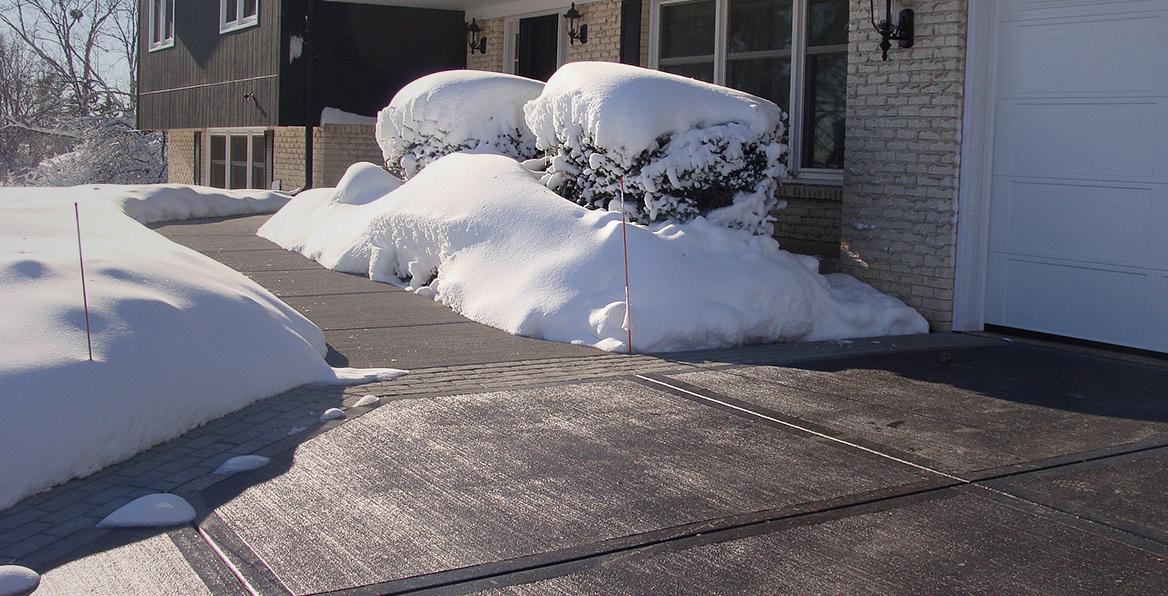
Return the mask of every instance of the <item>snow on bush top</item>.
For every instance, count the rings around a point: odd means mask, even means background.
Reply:
[[[379,281],[407,280],[411,289],[447,305],[467,317],[512,333],[621,351],[626,343],[622,219],[619,213],[585,209],[560,198],[515,161],[502,156],[454,154],[438,160],[415,177],[364,206],[332,203],[330,189],[310,190],[296,197],[260,229],[260,235],[318,260],[330,268],[367,275]],[[927,332],[926,321],[905,304],[845,275],[818,276],[815,259],[782,252],[774,239],[716,225],[700,217],[686,224],[629,225],[627,229],[634,347],[645,352],[693,349],[767,341],[822,339]]]
[[[556,145],[557,134],[578,124],[594,145],[608,149],[636,153],[652,147],[659,137],[717,125],[738,124],[747,126],[753,135],[760,136],[779,128],[783,118],[782,110],[768,101],[746,93],[663,72],[618,63],[600,62],[577,62],[564,65],[549,80],[538,97],[524,108],[527,124],[535,135],[539,149],[548,149]]]
[[[541,82],[512,75],[470,70],[456,70],[436,73],[422,77],[403,87],[377,116],[376,136],[389,170],[400,176],[409,177],[439,157],[454,152],[498,153],[524,159],[536,156],[535,140],[525,124],[523,110],[525,103],[539,96],[543,86]]]

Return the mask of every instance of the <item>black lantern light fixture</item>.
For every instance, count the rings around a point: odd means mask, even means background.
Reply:
[[[481,35],[482,31],[481,27],[477,25],[476,19],[472,19],[472,22],[467,26],[468,44],[471,55],[477,51],[482,54],[486,54],[486,38]]]
[[[572,45],[578,40],[582,45],[587,43],[588,29],[588,24],[578,24],[581,18],[581,14],[576,8],[573,1],[568,11],[563,16],[567,22],[568,26],[567,32]]]
[[[885,5],[883,19],[878,22],[876,14],[876,0],[870,0],[872,24],[881,38],[879,46],[884,61],[888,61],[888,51],[892,48],[891,41],[897,41],[900,48],[912,48],[914,41],[914,11],[910,9],[904,9],[899,11],[897,24],[893,25],[892,18],[892,0],[884,0]]]

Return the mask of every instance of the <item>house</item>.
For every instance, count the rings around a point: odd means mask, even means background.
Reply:
[[[793,176],[780,191],[789,206],[778,215],[777,235],[787,248],[838,257],[840,269],[908,302],[928,318],[934,329],[980,330],[989,324],[1168,353],[1168,54],[1168,0],[898,0],[604,0],[572,4],[558,0],[368,0],[372,3],[422,6],[434,12],[452,11],[479,30],[460,40],[466,66],[542,78],[561,63],[579,60],[608,60],[639,64],[735,87],[772,99],[790,113]],[[911,10],[912,42],[892,40],[884,60],[878,26],[887,14],[898,25],[902,8]],[[142,118],[154,128],[176,128],[149,109]],[[291,117],[251,125],[275,127],[297,124]],[[173,156],[187,157],[172,148],[172,172],[184,172]],[[562,16],[573,6],[581,18],[571,22]],[[281,41],[279,65],[288,61],[288,50]],[[144,59],[142,82],[150,79]]]

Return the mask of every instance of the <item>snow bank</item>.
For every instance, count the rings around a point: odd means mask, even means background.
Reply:
[[[358,206],[332,203],[333,190],[319,189],[300,194],[261,228],[259,234],[337,270],[364,273],[380,281],[399,281],[474,320],[520,335],[585,344],[612,351],[624,351],[626,338],[621,218],[618,213],[588,210],[563,200],[512,159],[500,156],[455,154],[438,160],[409,181],[375,201]],[[723,227],[699,217],[690,222],[628,227],[631,287],[633,342],[637,351],[654,352],[729,346],[755,342],[808,340],[927,332],[925,320],[903,303],[849,277],[817,275],[817,261],[783,252],[773,239]]]
[[[0,510],[25,496],[78,476],[83,476],[258,400],[310,382],[339,383],[370,376],[393,376],[401,371],[334,371],[324,362],[324,336],[316,326],[246,277],[205,256],[170,241],[127,217],[122,207],[145,220],[238,213],[240,209],[256,209],[257,203],[228,192],[217,198],[196,187],[100,187],[0,189],[0,301],[6,313],[0,320],[0,334],[8,343],[0,362]],[[74,200],[80,205],[94,361],[88,362],[74,219]],[[266,199],[265,209],[284,197]]]
[[[172,184],[127,185],[110,184],[90,184],[61,188],[40,187],[24,189],[16,188],[7,189],[0,198],[8,198],[21,195],[42,197],[47,201],[78,201],[83,205],[104,202],[143,224],[191,219],[274,213],[286,204],[291,196],[272,191],[251,189],[243,190],[226,190],[212,187]]]
[[[469,70],[438,72],[418,79],[402,88],[377,116],[376,136],[388,170],[404,178],[409,178],[438,158],[454,152],[495,153],[522,159],[536,157],[535,139],[524,122],[523,105],[540,94],[543,84],[537,81],[506,74]]]
[[[604,209],[620,196],[620,181],[624,177],[626,197],[636,208],[632,215],[642,222],[671,220],[685,222],[701,214],[713,223],[767,235],[772,232],[770,213],[780,205],[774,197],[778,178],[785,174],[784,113],[773,103],[746,93],[658,71],[615,63],[579,62],[565,65],[550,78],[539,97],[524,106],[526,121],[536,138],[537,147],[550,153],[542,180],[549,188],[585,207]]]

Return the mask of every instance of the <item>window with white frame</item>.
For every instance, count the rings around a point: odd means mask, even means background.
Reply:
[[[174,43],[174,12],[175,0],[150,0],[149,7],[149,40],[148,49],[152,51],[172,47]]]
[[[259,0],[220,0],[220,29],[221,33],[232,31],[256,25],[258,21],[258,8]]]
[[[203,170],[204,174],[204,184],[217,188],[240,189],[248,188],[267,189],[270,183],[268,137],[264,132],[238,133],[211,133],[207,134],[206,166]]]
[[[792,171],[803,177],[839,178],[843,166],[849,0],[655,0],[654,66],[661,70],[739,89],[775,102],[789,114]]]

